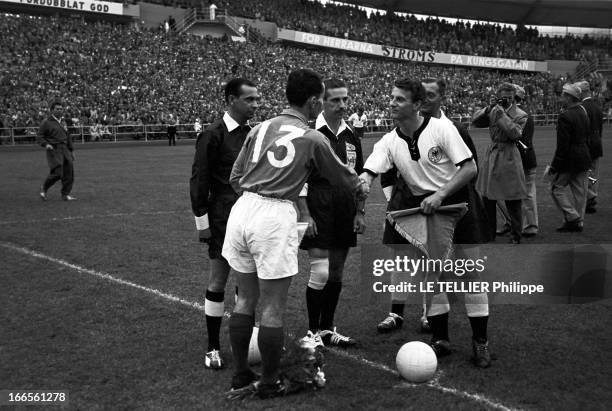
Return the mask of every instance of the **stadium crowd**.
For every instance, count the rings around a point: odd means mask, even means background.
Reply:
[[[324,5],[312,0],[149,0],[169,6],[189,8],[207,7],[214,3],[219,9],[228,11],[231,15],[274,22],[280,27],[373,43],[390,45],[407,48],[473,55],[537,60],[556,59],[581,60],[595,62],[601,59],[609,60],[612,53],[612,44],[609,39],[589,37],[541,35],[536,28],[518,27],[514,29],[506,25],[483,23],[472,24],[465,22],[452,23],[441,18],[420,19],[412,15],[374,13],[370,15],[354,6],[328,3]]]
[[[475,109],[483,106],[493,92],[492,85],[505,81],[517,82],[525,87],[529,107],[532,113],[556,112],[562,81],[549,75],[411,64],[309,50],[277,44],[255,45],[248,43],[234,43],[228,48],[228,40],[175,35],[161,30],[146,29],[139,25],[119,25],[61,17],[45,18],[44,24],[40,17],[1,15],[0,30],[5,33],[4,50],[0,59],[0,119],[4,127],[36,127],[44,117],[49,100],[58,96],[66,102],[73,125],[155,124],[162,122],[170,114],[178,115],[180,123],[193,123],[198,117],[205,123],[211,121],[222,108],[219,104],[221,91],[227,79],[238,75],[253,79],[259,86],[264,98],[256,120],[269,117],[283,108],[283,91],[277,86],[284,83],[288,71],[299,66],[314,67],[328,76],[332,75],[345,79],[352,91],[354,109],[361,105],[372,118],[385,117],[389,84],[399,71],[416,78],[431,76],[447,78],[450,83],[446,110],[455,115],[471,116]]]
[[[612,45],[608,39],[595,39],[587,36],[580,38],[569,35],[564,37],[552,37],[540,35],[537,29],[519,27],[515,30],[508,26],[487,23],[473,24],[466,22],[451,23],[443,19],[435,18],[419,19],[412,15],[405,16],[392,13],[372,13],[369,18],[365,11],[353,6],[328,4],[305,0],[227,0],[214,3],[228,10],[230,14],[275,22],[280,27],[380,44],[393,45],[412,49],[429,50],[462,54],[535,60],[558,59],[578,60],[598,58],[600,54],[609,56],[612,52]]]

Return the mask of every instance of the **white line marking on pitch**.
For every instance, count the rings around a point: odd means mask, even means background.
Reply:
[[[52,257],[36,251],[7,242],[0,242],[0,246],[26,255],[32,257],[52,262],[72,269],[82,274],[88,274],[118,284],[135,288],[139,290],[147,292],[161,298],[184,305],[202,312],[204,312],[204,306],[196,302],[192,302],[170,294],[148,287],[115,277],[107,273],[97,271],[74,264],[68,262],[62,259]],[[442,385],[438,381],[442,373],[439,371],[431,382],[424,384],[424,386],[434,389],[444,393],[464,398],[476,402],[494,409],[509,411],[515,410],[479,394],[475,394]],[[392,374],[399,378],[398,372],[392,369],[387,366],[347,352],[331,348],[327,350],[340,357],[366,365],[372,368]],[[423,385],[404,382],[396,385],[392,388],[416,388]]]
[[[15,220],[4,221],[0,221],[0,225],[19,224],[62,221],[81,220],[98,218],[115,217],[123,217],[145,215],[159,215],[172,214],[185,212],[188,210],[177,210],[173,211],[157,211],[143,212],[121,213],[99,214],[84,215],[80,216],[57,217],[46,219]]]
[[[87,274],[116,283],[132,287],[152,294],[170,301],[177,302],[179,303],[204,312],[204,306],[198,303],[185,300],[170,294],[165,293],[161,291],[118,278],[106,273],[100,272],[67,262],[67,261],[49,256],[24,247],[22,247],[6,242],[0,242],[0,246],[37,258],[53,262],[60,265],[73,269],[78,272],[83,274]]]
[[[393,388],[415,388],[421,386],[425,386],[449,394],[457,396],[483,404],[491,408],[500,410],[509,411],[516,410],[518,409],[508,407],[496,401],[490,399],[480,394],[475,394],[442,385],[438,382],[443,372],[439,371],[435,375],[433,380],[424,384],[415,384],[407,382],[402,382],[394,386]],[[328,348],[328,350],[341,357],[365,364],[373,368],[393,374],[395,377],[400,378],[399,373],[385,365],[365,359],[365,358],[336,349],[332,348]]]

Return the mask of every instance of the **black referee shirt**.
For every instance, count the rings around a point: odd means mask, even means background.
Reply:
[[[222,119],[218,119],[197,136],[196,151],[190,181],[190,194],[193,214],[198,217],[208,213],[209,199],[215,195],[234,192],[230,184],[229,179],[233,165],[251,128],[247,125],[239,126],[226,112]]]
[[[355,136],[353,132],[344,121],[341,124],[338,135],[335,135],[329,127],[322,113],[321,112],[316,121],[316,128],[327,137],[333,150],[343,163],[348,165],[355,170],[358,175],[363,172],[363,154],[360,140]]]

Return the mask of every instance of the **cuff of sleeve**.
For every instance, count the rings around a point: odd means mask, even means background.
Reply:
[[[375,178],[379,175],[378,174],[366,168],[364,168],[363,171],[369,174],[373,177]]]
[[[473,160],[473,156],[468,158],[467,158],[463,160],[458,163],[455,164],[456,167],[459,167],[468,162],[472,160]]]
[[[308,193],[308,183],[305,183],[302,189],[299,194],[299,197],[306,197]]]
[[[204,215],[199,217],[195,215],[195,220],[196,226],[199,231],[205,230],[209,228],[209,223],[208,214],[204,214]]]
[[[390,201],[393,190],[393,186],[388,186],[383,188],[383,192],[387,202]]]

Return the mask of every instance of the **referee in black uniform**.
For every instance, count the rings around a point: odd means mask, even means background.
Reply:
[[[349,248],[356,246],[356,234],[365,231],[364,205],[363,201],[358,204],[353,193],[332,187],[324,176],[313,174],[308,181],[298,203],[302,220],[310,223],[300,248],[308,249],[310,260],[310,277],[307,288],[306,295],[309,323],[309,330],[306,337],[315,345],[319,345],[347,347],[355,344],[355,340],[337,332],[334,326],[334,316],[342,286],[343,271]],[[361,143],[343,119],[346,112],[349,97],[346,84],[338,79],[325,80],[324,110],[317,118],[315,128],[327,137],[335,154],[346,164],[360,174],[363,168],[363,159]]]
[[[224,294],[229,272],[229,265],[221,255],[227,222],[231,209],[238,197],[229,183],[230,174],[234,163],[251,128],[247,123],[258,107],[260,98],[255,84],[248,80],[240,78],[235,78],[228,82],[225,88],[225,99],[228,106],[227,112],[198,135],[190,185],[190,197],[200,241],[209,244],[210,274],[205,300],[205,312],[208,336],[208,349],[205,358],[205,367],[213,369],[220,369],[224,366],[220,351],[219,337],[222,317],[224,313]]]

